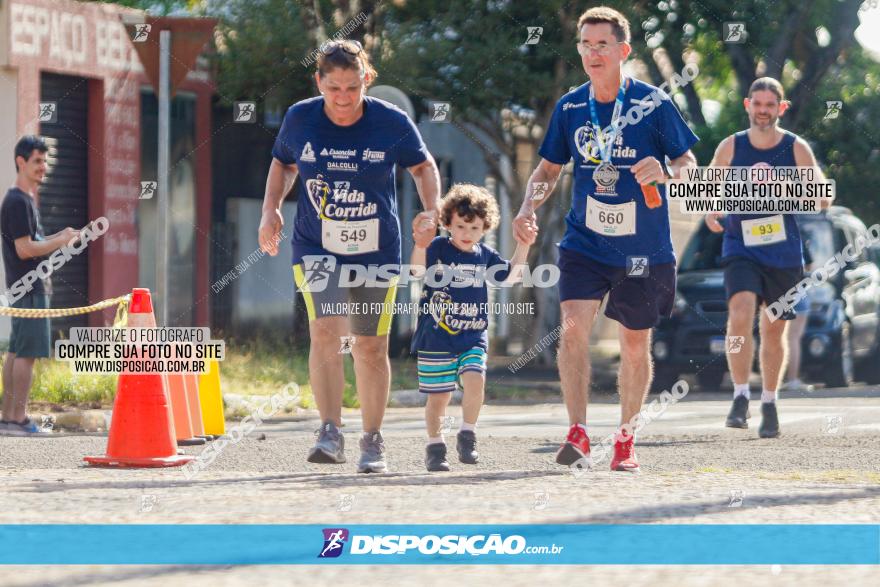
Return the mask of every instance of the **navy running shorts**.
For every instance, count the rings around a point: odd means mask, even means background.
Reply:
[[[632,330],[650,329],[657,325],[662,317],[668,317],[673,307],[676,287],[676,264],[670,263],[641,266],[635,263],[631,268],[606,265],[574,251],[560,248],[558,265],[560,270],[559,292],[561,301],[572,300],[601,300],[608,296],[605,315]]]

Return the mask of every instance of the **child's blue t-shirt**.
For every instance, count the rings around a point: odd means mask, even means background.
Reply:
[[[436,237],[426,250],[426,271],[420,303],[417,329],[412,341],[411,351],[440,351],[459,354],[475,347],[488,350],[488,283],[501,283],[509,276],[511,268],[510,262],[502,258],[497,251],[483,243],[476,244],[471,252],[462,251],[453,245],[449,237]]]

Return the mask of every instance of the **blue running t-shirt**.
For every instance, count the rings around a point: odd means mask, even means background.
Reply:
[[[476,244],[471,252],[463,251],[453,245],[449,237],[436,237],[426,250],[426,273],[421,298],[417,329],[412,341],[411,351],[441,351],[459,354],[477,346],[488,350],[488,283],[501,283],[508,277],[511,269],[509,261],[503,259],[496,250],[483,243]],[[455,282],[460,284],[472,279],[472,285],[456,287]],[[486,279],[473,279],[485,274]]]
[[[297,164],[302,189],[292,236],[294,264],[300,263],[304,255],[333,255],[339,262],[364,265],[377,264],[400,264],[401,248],[400,227],[396,199],[394,164],[409,168],[428,159],[428,151],[416,127],[402,110],[383,100],[365,97],[363,116],[351,126],[338,126],[329,119],[324,110],[324,99],[320,96],[298,102],[288,109],[272,151],[273,157],[285,164]]]
[[[779,268],[793,268],[803,265],[802,245],[799,228],[795,215],[789,214],[729,214],[722,220],[725,228],[723,235],[722,258],[743,257],[761,265]],[[783,138],[777,145],[769,149],[759,149],[754,147],[748,137],[748,131],[742,131],[734,134],[734,152],[730,166],[741,167],[796,167],[794,151],[795,135],[783,129]],[[784,225],[784,232],[776,231],[780,240],[768,244],[746,245],[743,230],[757,231],[764,225]],[[770,219],[766,222],[757,222],[758,219]]]
[[[626,267],[627,256],[646,256],[652,265],[673,262],[675,258],[670,235],[669,212],[667,204],[650,210],[646,205],[641,189],[630,169],[632,165],[651,155],[663,165],[665,156],[674,159],[684,154],[699,140],[686,124],[669,96],[659,88],[628,77],[621,117],[633,120],[618,134],[612,149],[611,160],[619,172],[615,195],[597,194],[592,174],[601,161],[598,149],[588,147],[597,134],[591,122],[589,102],[589,82],[564,95],[557,104],[539,153],[547,161],[562,165],[574,158],[574,176],[571,208],[566,217],[567,228],[559,247],[574,251],[611,266]],[[610,124],[615,102],[604,103],[596,101],[597,118],[603,130]],[[666,187],[658,183],[660,197],[666,202]],[[587,198],[591,200],[588,227]],[[636,122],[637,113],[646,113]]]

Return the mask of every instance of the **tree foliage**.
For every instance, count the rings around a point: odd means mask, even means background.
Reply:
[[[377,64],[380,83],[395,85],[416,101],[439,100],[451,102],[453,123],[474,140],[516,209],[524,192],[523,182],[535,164],[540,140],[558,97],[587,80],[575,48],[577,18],[587,5],[557,0],[459,0],[315,1],[293,3],[280,0],[213,0],[205,5],[204,13],[222,18],[217,84],[224,99],[265,99],[274,93],[287,104],[313,94],[311,70],[300,63],[310,52],[362,11],[368,19],[349,36],[362,40]],[[699,161],[706,165],[720,139],[748,125],[741,101],[752,81],[763,74],[781,79],[793,104],[781,124],[811,141],[819,161],[838,183],[839,202],[855,209],[869,224],[880,220],[880,210],[870,186],[880,184],[880,100],[880,67],[853,39],[862,0],[743,0],[732,3],[726,0],[607,1],[628,16],[632,25],[632,70],[656,86],[690,62],[698,63],[700,75],[673,97],[701,140],[694,149]],[[541,209],[542,238],[532,260],[551,260],[568,202],[568,181],[563,181],[552,202]],[[724,23],[743,22],[748,33],[743,43],[728,43],[722,38]],[[538,338],[559,322],[552,310],[533,333]],[[843,101],[838,118],[827,118],[826,101]],[[527,27],[542,27],[539,43],[526,45]],[[515,147],[532,136],[530,158]]]

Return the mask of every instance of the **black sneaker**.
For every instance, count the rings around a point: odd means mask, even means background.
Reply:
[[[758,431],[761,438],[777,438],[780,434],[778,415],[775,402],[761,403],[762,421]]]
[[[727,427],[744,429],[748,428],[747,418],[749,417],[748,409],[749,401],[745,396],[740,395],[735,398],[732,406],[727,418],[725,425]]]
[[[476,436],[474,431],[467,430],[458,432],[456,439],[456,447],[460,462],[467,464],[478,464],[479,454],[476,449]]]
[[[446,458],[447,452],[447,445],[444,443],[433,443],[426,446],[426,451],[425,464],[428,471],[433,472],[450,472],[450,466]]]

